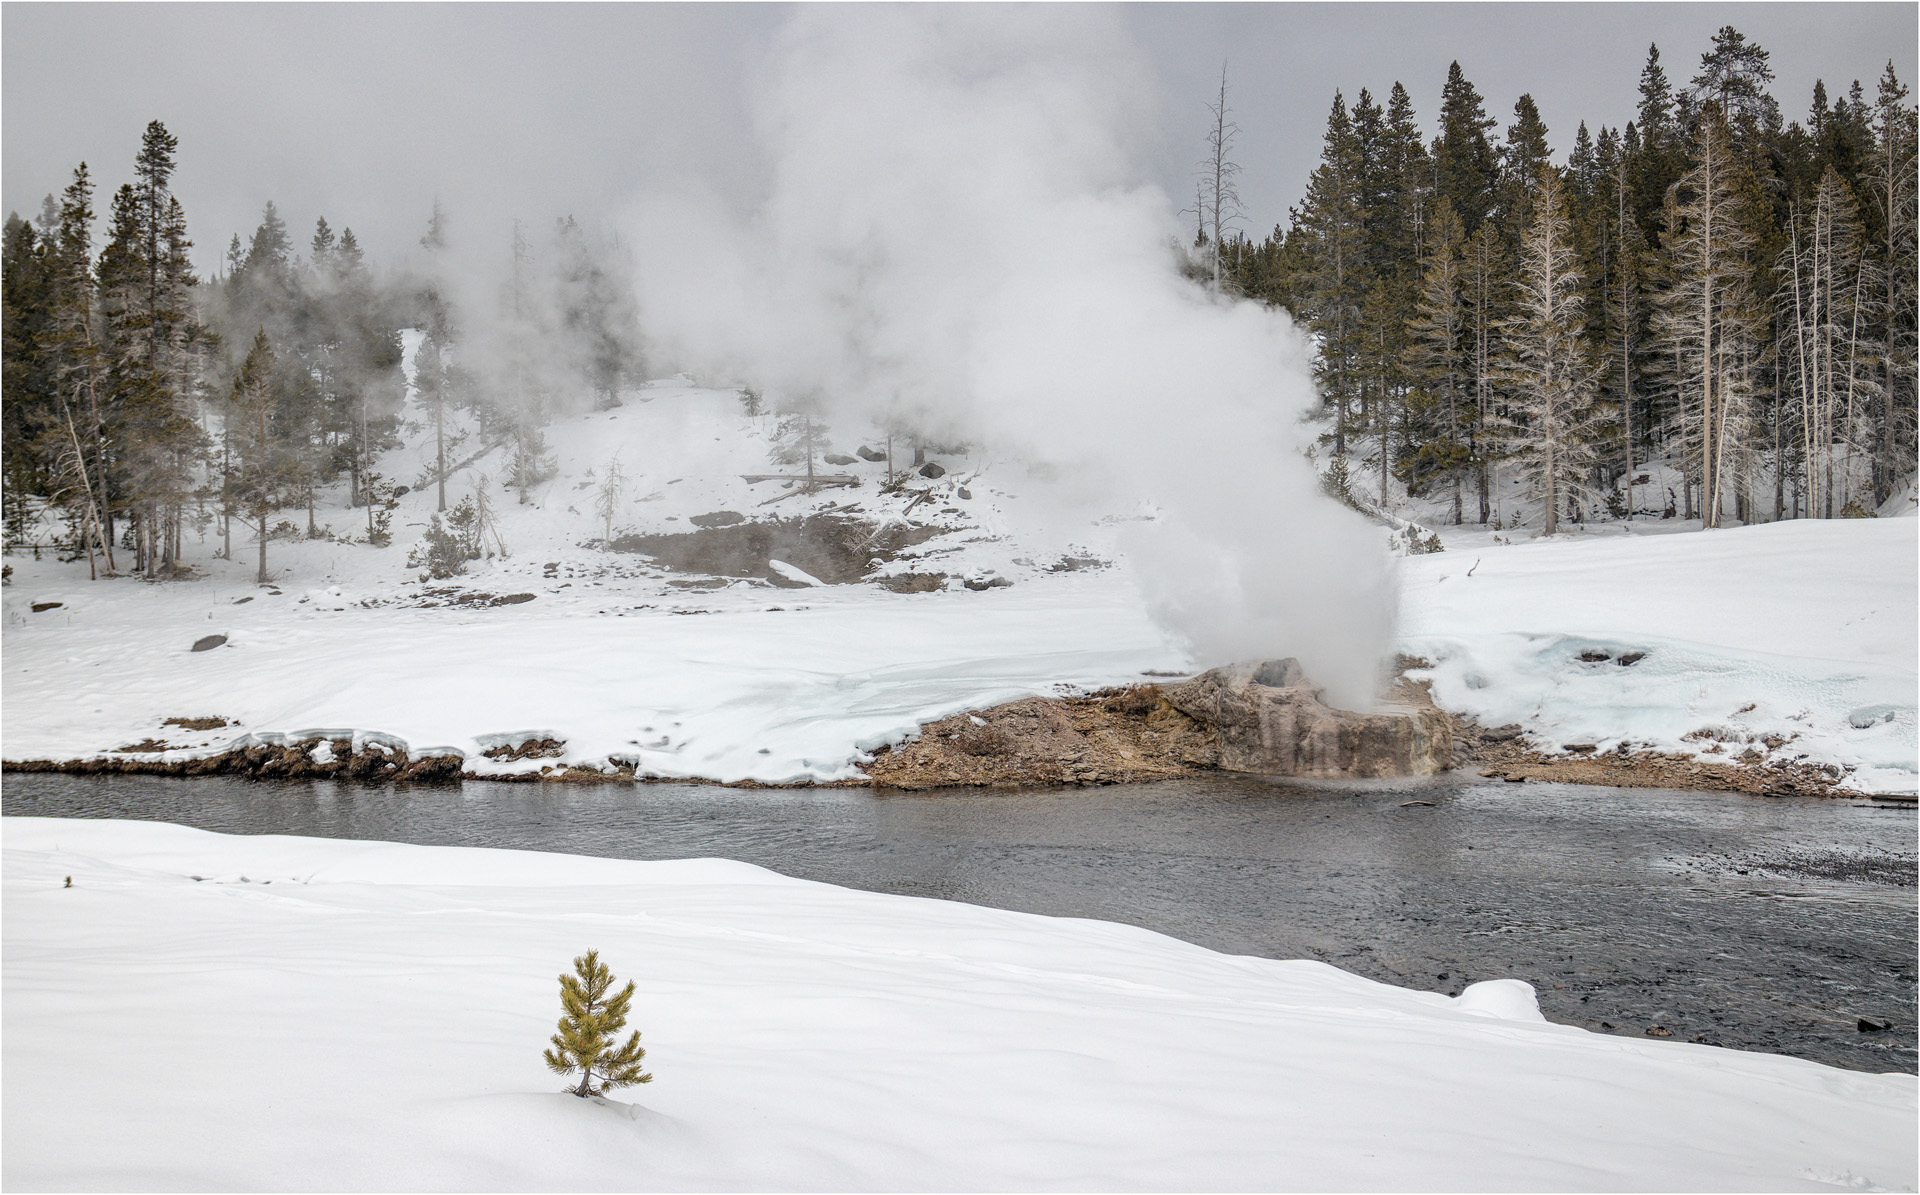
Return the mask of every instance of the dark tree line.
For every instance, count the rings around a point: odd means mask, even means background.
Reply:
[[[1386,492],[1391,478],[1415,495],[1442,498],[1456,521],[1498,521],[1495,466],[1517,468],[1541,524],[1666,507],[1669,495],[1633,488],[1653,459],[1680,470],[1676,513],[1706,522],[1859,514],[1909,480],[1915,469],[1915,112],[1890,63],[1871,98],[1858,82],[1837,100],[1817,85],[1805,121],[1786,121],[1771,93],[1767,51],[1725,26],[1684,87],[1670,82],[1654,47],[1641,74],[1636,119],[1621,129],[1578,127],[1560,165],[1532,97],[1521,95],[1503,137],[1456,62],[1448,71],[1435,138],[1425,140],[1405,89],[1395,83],[1383,108],[1366,89],[1351,104],[1335,95],[1320,161],[1300,206],[1262,242],[1232,235],[1219,248],[1229,286],[1289,310],[1314,338],[1335,482]]]

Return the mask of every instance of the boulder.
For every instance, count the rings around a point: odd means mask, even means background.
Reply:
[[[1328,778],[1430,775],[1452,767],[1451,731],[1445,716],[1433,708],[1389,707],[1368,715],[1329,707],[1296,660],[1281,659],[1219,667],[1161,691],[1174,708],[1217,732],[1221,769],[1254,774]]]
[[[228,637],[224,634],[217,634],[202,637],[196,640],[189,650],[193,652],[200,652],[214,649],[226,644]]]
[[[838,466],[845,466],[855,463],[854,457],[838,453],[826,453],[823,458],[827,464]]]
[[[918,471],[921,476],[931,479],[936,479],[945,475],[946,470],[936,462],[926,462]]]
[[[857,450],[857,454],[860,458],[869,462],[884,462],[887,458],[886,453],[875,450],[867,446],[862,446]]]

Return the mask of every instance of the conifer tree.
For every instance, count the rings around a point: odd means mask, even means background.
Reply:
[[[1540,171],[1532,204],[1534,219],[1525,236],[1520,256],[1519,313],[1506,324],[1509,355],[1502,369],[1511,384],[1515,411],[1506,454],[1518,465],[1530,495],[1544,513],[1544,534],[1555,534],[1563,508],[1592,493],[1598,371],[1586,347],[1583,286],[1563,184],[1556,170],[1546,166]]]
[[[579,1084],[571,1092],[582,1098],[614,1088],[650,1082],[653,1076],[642,1069],[646,1050],[640,1044],[640,1033],[635,1030],[624,1044],[616,1045],[618,1033],[625,1025],[636,983],[630,980],[620,992],[608,995],[615,980],[609,968],[598,960],[597,950],[590,950],[574,959],[574,975],[559,975],[563,1012],[544,1058],[549,1068],[560,1075],[580,1074]]]
[[[235,438],[239,452],[238,470],[228,476],[226,498],[231,514],[247,511],[252,515],[258,543],[257,584],[270,582],[267,560],[268,520],[276,503],[282,478],[271,428],[277,407],[277,363],[270,339],[263,327],[258,331],[235,380],[232,392]]]
[[[1363,180],[1364,159],[1342,96],[1336,91],[1325,136],[1322,161],[1309,180],[1305,202],[1296,226],[1307,235],[1310,272],[1302,287],[1308,325],[1318,338],[1316,368],[1323,394],[1333,409],[1332,447],[1336,458],[1346,455],[1352,399],[1360,392],[1359,363],[1363,332],[1361,317],[1368,281]]]
[[[1472,454],[1461,437],[1469,394],[1468,313],[1462,289],[1460,254],[1462,231],[1449,201],[1441,198],[1434,216],[1415,317],[1409,327],[1408,366],[1414,381],[1413,404],[1421,437],[1409,460],[1409,488],[1434,478],[1449,482],[1452,494],[1452,522],[1462,524],[1462,480],[1472,465]]]
[[[1540,169],[1548,164],[1551,158],[1547,129],[1530,94],[1523,94],[1515,104],[1515,123],[1508,128],[1506,141],[1499,151],[1500,173],[1498,200],[1503,236],[1508,244],[1517,246],[1533,222],[1532,199]]]
[[[1883,356],[1880,371],[1880,408],[1876,428],[1874,494],[1876,503],[1886,501],[1898,479],[1913,468],[1916,414],[1916,279],[1920,272],[1916,249],[1916,160],[1920,142],[1920,115],[1904,102],[1909,90],[1899,82],[1890,60],[1879,82],[1873,117],[1873,161],[1862,183],[1880,227],[1875,247],[1882,288],[1874,295],[1876,328]]]
[[[1497,155],[1486,134],[1496,123],[1485,113],[1483,100],[1464,76],[1457,61],[1451,64],[1442,94],[1441,131],[1433,150],[1437,192],[1450,200],[1466,234],[1471,236],[1494,209],[1496,188],[1499,172]]]
[[[1748,431],[1757,333],[1747,258],[1755,240],[1747,224],[1743,189],[1738,186],[1729,130],[1714,100],[1707,101],[1697,119],[1694,152],[1698,164],[1682,178],[1667,200],[1663,267],[1667,278],[1654,326],[1673,369],[1672,381],[1682,421],[1683,449],[1689,491],[1697,487],[1704,527],[1720,527],[1724,497],[1733,491],[1726,469],[1742,464],[1738,443]]]

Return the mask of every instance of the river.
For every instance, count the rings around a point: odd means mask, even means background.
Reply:
[[[861,789],[739,789],[679,784],[582,786],[467,783],[459,787],[375,787],[339,783],[8,774],[0,803],[6,815],[139,818],[225,831],[544,850],[637,859],[721,856],[848,887],[1132,923],[1222,951],[1278,958],[1314,958],[1393,985],[1452,993],[1481,978],[1518,977],[1534,985],[1549,1020],[1638,1037],[1657,1027],[1677,1039],[1774,1052],[1865,1071],[1916,1071],[1916,853],[1914,808],[1867,801],[1468,781],[1320,785],[1228,778],[1066,791],[882,793]],[[1862,1032],[1860,1019],[1892,1021],[1891,1031]]]

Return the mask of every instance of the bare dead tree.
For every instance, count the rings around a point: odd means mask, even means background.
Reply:
[[[1213,284],[1217,291],[1222,284],[1222,251],[1225,235],[1245,216],[1235,181],[1241,168],[1232,158],[1232,144],[1240,129],[1232,119],[1227,100],[1228,87],[1227,68],[1223,61],[1217,97],[1207,105],[1211,118],[1207,135],[1208,155],[1200,164],[1200,195],[1198,200],[1203,228],[1210,230]]]

